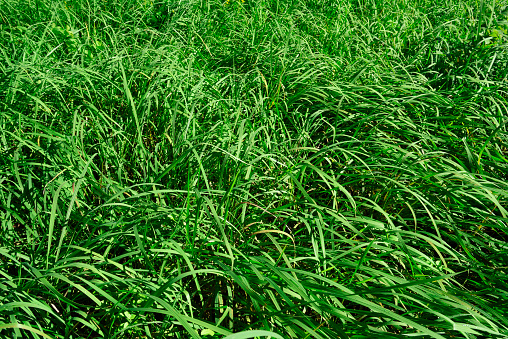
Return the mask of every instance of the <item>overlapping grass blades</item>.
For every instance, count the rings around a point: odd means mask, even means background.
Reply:
[[[0,335],[7,337],[82,338],[281,338],[408,338],[507,338],[508,196],[507,53],[505,1],[286,1],[267,0],[218,2],[214,1],[6,1],[0,2],[0,301]]]

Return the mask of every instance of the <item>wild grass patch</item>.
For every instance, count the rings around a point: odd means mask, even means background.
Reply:
[[[5,1],[0,5],[0,334],[5,337],[78,338],[381,338],[507,338],[508,196],[508,155],[506,1],[278,1],[274,0],[216,1]]]

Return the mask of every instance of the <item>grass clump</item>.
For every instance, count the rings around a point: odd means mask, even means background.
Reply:
[[[74,338],[391,338],[506,338],[508,334],[507,276],[508,258],[507,2],[500,1],[361,0],[321,1],[234,0],[142,1],[21,1],[3,0],[0,5],[0,334],[5,337]]]

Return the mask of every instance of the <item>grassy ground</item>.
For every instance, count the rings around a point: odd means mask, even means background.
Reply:
[[[0,0],[0,337],[15,338],[415,338],[508,338],[508,50],[506,1],[460,0],[230,0],[226,3],[213,0],[150,1],[146,0]]]

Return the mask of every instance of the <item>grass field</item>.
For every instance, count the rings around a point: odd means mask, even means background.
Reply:
[[[508,338],[508,2],[504,0],[183,0],[0,0],[0,338],[357,338]]]

